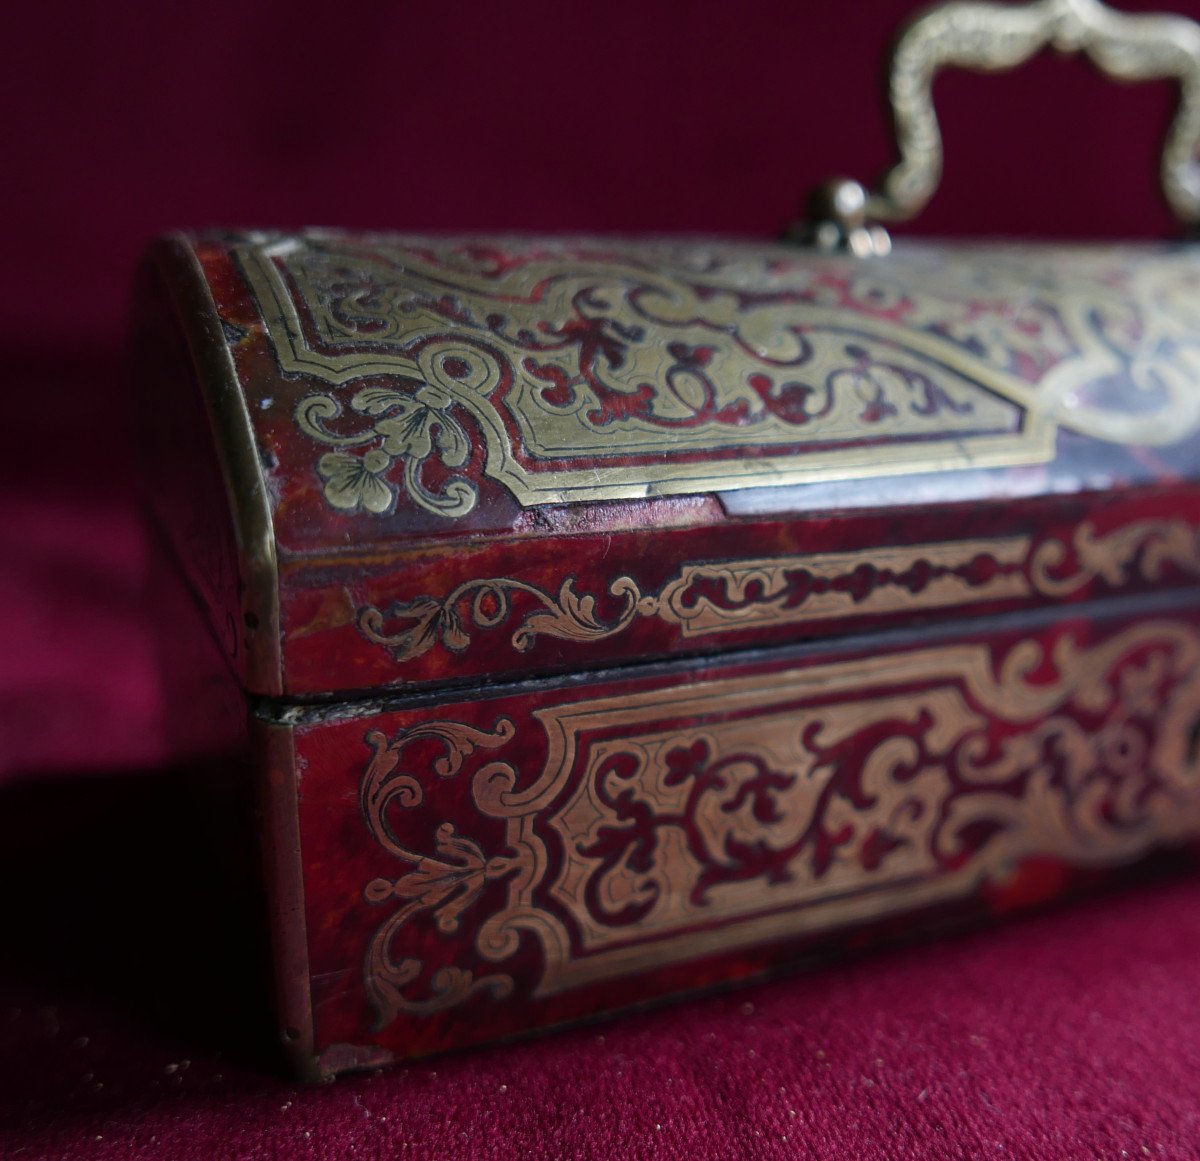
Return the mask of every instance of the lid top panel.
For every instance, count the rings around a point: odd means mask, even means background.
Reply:
[[[275,534],[283,552],[320,552],[411,537],[480,535],[516,529],[540,506],[773,489],[792,511],[805,511],[808,486],[827,512],[841,480],[855,493],[890,476],[945,476],[952,496],[954,473],[1046,474],[1047,489],[1095,486],[1098,464],[1110,483],[1146,475],[1146,447],[1164,471],[1194,475],[1200,412],[1200,250],[1184,246],[1050,247],[1011,245],[902,246],[883,260],[820,255],[790,246],[701,241],[576,238],[432,238],[308,232],[193,241],[225,327],[274,503]],[[878,504],[903,503],[903,490],[879,484]]]

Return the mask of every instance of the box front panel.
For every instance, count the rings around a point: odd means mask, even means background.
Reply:
[[[1126,493],[1025,499],[983,516],[974,504],[953,504],[792,520],[733,521],[706,527],[591,528],[532,538],[442,545],[373,556],[354,552],[284,565],[281,571],[284,682],[295,693],[473,681],[599,669],[619,663],[719,652],[992,614],[1118,594],[1187,587],[1200,577],[1200,488],[1175,485]]]
[[[1043,627],[877,640],[836,651],[790,651],[663,668],[653,673],[533,684],[294,728],[301,851],[315,1050],[325,1071],[459,1046],[580,1018],[794,961],[817,946],[860,945],[863,931],[896,934],[923,922],[1048,897],[1065,887],[1075,871],[1128,863],[1156,846],[1186,841],[1200,831],[1200,613],[1166,610],[1151,619],[1073,620]]]

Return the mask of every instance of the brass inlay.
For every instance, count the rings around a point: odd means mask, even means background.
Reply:
[[[1062,541],[1050,539],[1039,546],[1030,563],[1031,580],[1038,591],[1056,597],[1075,592],[1098,577],[1113,588],[1122,587],[1136,576],[1152,583],[1161,579],[1164,566],[1169,565],[1188,576],[1200,576],[1200,530],[1184,520],[1145,519],[1126,524],[1099,536],[1090,522],[1081,523],[1072,540],[1074,565],[1067,565],[1068,555]]]
[[[385,811],[392,801],[409,808],[420,806],[425,794],[420,780],[398,768],[403,747],[421,738],[434,738],[446,752],[433,768],[441,778],[457,774],[465,758],[480,748],[496,748],[514,737],[512,723],[504,720],[490,733],[456,723],[436,722],[416,727],[391,745],[383,734],[373,730],[366,739],[376,752],[361,793],[364,814],[376,840],[394,855],[416,868],[397,880],[376,879],[368,883],[363,894],[373,904],[395,899],[403,903],[376,932],[366,957],[365,976],[368,991],[385,1024],[401,1013],[425,1014],[458,1004],[474,993],[485,992],[502,999],[512,991],[512,977],[495,973],[476,980],[472,972],[448,967],[435,972],[429,984],[433,995],[422,1001],[405,995],[404,988],[421,974],[422,962],[409,956],[397,962],[392,955],[392,938],[413,914],[434,907],[440,932],[451,933],[458,928],[459,914],[471,904],[487,880],[506,874],[514,864],[510,858],[486,858],[476,842],[457,835],[449,822],[437,829],[437,856],[424,856],[399,844],[389,827]]]
[[[1069,545],[1053,537],[1036,544],[1027,536],[896,546],[865,550],[684,564],[659,593],[645,593],[635,578],[622,574],[609,585],[609,594],[623,603],[618,612],[606,619],[598,615],[596,596],[576,592],[574,578],[565,578],[555,595],[515,578],[480,578],[463,582],[441,600],[427,595],[387,607],[365,606],[357,616],[357,626],[369,641],[386,647],[401,664],[422,655],[438,644],[460,653],[472,644],[468,629],[496,630],[511,618],[516,599],[530,605],[509,638],[514,649],[527,652],[541,635],[583,643],[602,640],[622,633],[640,618],[655,618],[677,626],[683,639],[734,631],[770,628],[840,617],[863,617],[1071,593],[1099,578],[1111,588],[1122,588],[1136,576],[1156,582],[1167,564],[1190,576],[1200,575],[1200,532],[1185,520],[1146,519],[1097,534],[1090,521],[1079,525]],[[971,568],[983,562],[989,571],[972,578]]]
[[[295,421],[323,449],[313,464],[332,508],[384,513],[403,500],[443,516],[462,516],[477,503],[479,472],[508,489],[523,505],[678,494],[1048,461],[1058,425],[1115,442],[1171,443],[1200,423],[1200,348],[1196,306],[1200,268],[1190,250],[914,247],[870,266],[782,247],[585,240],[444,240],[306,235],[238,250],[283,372],[324,381],[331,388],[299,399]]]
[[[386,811],[421,805],[420,779],[402,769],[406,749],[419,737],[437,737],[448,750],[436,773],[453,776],[477,746],[500,750],[515,739],[516,726],[502,718],[489,733],[448,722],[419,724],[391,739],[369,734],[373,755],[363,787],[364,812],[378,841],[413,868],[398,880],[375,880],[365,889],[368,901],[404,900],[371,941],[366,983],[382,1022],[455,1004],[482,986],[506,996],[514,980],[443,967],[430,978],[431,1000],[404,993],[423,971],[417,960],[392,961],[391,945],[401,926],[428,909],[442,932],[453,932],[488,878],[505,882],[506,903],[477,922],[473,948],[485,961],[505,961],[532,934],[544,965],[530,994],[541,997],[696,957],[837,926],[962,895],[1031,856],[1052,856],[1077,865],[1117,862],[1200,831],[1200,779],[1193,742],[1200,687],[1200,636],[1187,622],[1164,620],[1134,625],[1091,647],[1061,635],[1049,655],[1039,639],[1023,640],[998,663],[984,643],[958,643],[546,706],[530,713],[545,736],[546,757],[539,775],[527,782],[510,762],[495,759],[472,770],[470,798],[482,817],[505,821],[506,847],[491,855],[445,822],[436,832],[436,857],[405,849],[390,836]]]
[[[441,601],[426,596],[382,610],[372,605],[361,609],[356,623],[367,639],[388,648],[399,663],[418,657],[438,643],[458,653],[470,647],[467,624],[486,630],[500,626],[510,617],[512,598],[520,596],[533,603],[510,637],[515,650],[528,651],[540,635],[589,643],[622,633],[640,617],[653,617],[678,626],[683,638],[839,617],[879,615],[897,611],[945,607],[1028,596],[1031,585],[1021,569],[1031,546],[1027,536],[984,540],[925,544],[857,551],[685,564],[657,594],[643,592],[634,578],[620,575],[609,587],[610,594],[624,602],[622,610],[606,622],[597,615],[595,596],[576,592],[573,578],[566,578],[555,595],[513,578],[483,578],[462,583]],[[971,581],[968,568],[982,558],[994,567],[986,579]],[[857,592],[848,583],[864,568],[869,575]],[[807,581],[807,590],[798,596],[792,591],[796,580]],[[714,584],[719,590],[718,599],[704,589]]]

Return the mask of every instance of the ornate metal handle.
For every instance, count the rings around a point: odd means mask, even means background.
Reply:
[[[898,40],[891,58],[889,92],[900,160],[884,176],[877,191],[867,191],[851,180],[830,183],[815,193],[808,231],[822,248],[848,248],[860,254],[884,252],[890,246],[885,230],[871,222],[907,220],[919,213],[933,195],[941,176],[943,160],[942,140],[932,99],[932,82],[939,67],[953,66],[997,72],[1018,66],[1049,45],[1062,52],[1083,52],[1104,73],[1121,82],[1174,76],[1180,84],[1179,106],[1166,136],[1161,166],[1164,193],[1175,215],[1188,226],[1200,220],[1200,25],[1179,15],[1130,15],[1109,9],[1098,0],[1043,0],[1019,6],[961,0],[932,8],[914,20]]]

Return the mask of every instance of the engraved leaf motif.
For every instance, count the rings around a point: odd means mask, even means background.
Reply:
[[[411,901],[409,906],[415,910],[433,909],[439,930],[450,934],[457,928],[460,916],[478,896],[486,881],[509,868],[504,860],[487,860],[479,844],[456,833],[450,823],[444,823],[437,829],[436,850],[440,857],[422,856],[413,870],[392,883],[385,880],[373,880],[366,889],[365,896],[372,902],[380,902],[390,896]]]
[[[406,457],[415,463],[426,459],[436,447],[442,461],[447,467],[456,468],[466,463],[470,453],[470,443],[463,429],[447,412],[454,402],[448,393],[438,386],[426,384],[411,397],[383,388],[367,388],[357,394],[352,402],[354,408],[367,414],[384,416],[374,424],[375,433],[383,437],[381,448],[393,457]]]
[[[411,660],[429,651],[440,638],[444,645],[458,653],[470,646],[470,640],[451,601],[440,602],[429,596],[422,596],[412,601],[394,605],[386,616],[380,609],[370,606],[360,611],[358,623],[360,629],[369,640],[385,645],[391,650],[399,661]],[[387,617],[413,622],[401,631],[388,633],[386,623]]]
[[[395,406],[403,405],[410,402],[409,397],[389,388],[377,387],[367,387],[356,393],[351,402],[351,406],[359,412],[370,415],[378,415]]]
[[[385,643],[394,651],[398,659],[406,660],[421,656],[437,642],[438,618],[442,605],[432,598],[425,596],[394,607],[390,615],[413,621],[412,625],[401,632],[389,635],[385,632],[384,615],[378,608],[369,607],[360,614],[359,627],[369,640]]]
[[[595,597],[589,594],[581,595],[575,593],[572,587],[572,582],[569,577],[561,586],[558,596],[559,604],[567,615],[579,625],[598,630],[604,630],[603,626],[595,614]]]
[[[447,467],[456,468],[465,465],[470,453],[470,444],[464,432],[457,422],[444,415],[437,416],[434,439],[442,461]]]
[[[605,626],[596,616],[594,596],[577,594],[573,588],[573,578],[568,577],[561,586],[557,596],[557,602],[528,615],[514,641],[519,648],[526,649],[531,646],[535,637],[541,634],[576,640],[585,640],[608,635],[620,626]]]
[[[460,652],[466,649],[470,643],[470,638],[463,628],[460,619],[455,611],[450,607],[442,609],[440,616],[441,635],[444,645],[456,652]]]
[[[403,399],[393,406],[396,414],[376,421],[375,431],[384,437],[381,446],[389,455],[410,457],[414,461],[421,461],[430,455],[433,445],[430,431],[432,422],[430,410],[412,400]]]

